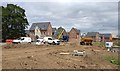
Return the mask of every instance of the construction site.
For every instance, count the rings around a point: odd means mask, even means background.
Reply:
[[[0,45],[2,49],[2,63],[2,67],[0,67],[0,68],[5,69],[117,69],[120,65],[119,55],[120,49],[120,36],[115,32],[117,31],[116,27],[111,26],[107,23],[109,23],[112,25],[116,23],[117,22],[110,22],[113,18],[111,18],[111,17],[111,13],[109,17],[103,16],[107,18],[101,17],[99,11],[96,11],[96,9],[99,9],[99,6],[95,8],[95,11],[90,9],[94,9],[92,7],[90,8],[83,5],[82,7],[86,7],[86,9],[90,10],[90,12],[86,10],[86,14],[85,14],[81,14],[84,13],[81,8],[79,8],[81,4],[73,4],[73,10],[71,9],[72,5],[68,5],[60,6],[64,4],[61,4],[57,8],[53,8],[60,4],[58,4],[50,3],[50,4],[46,2],[42,4],[38,3],[38,5],[34,7],[32,4],[26,4],[25,10],[21,7],[16,4],[6,4],[6,6],[0,6],[3,10],[2,27],[1,34],[1,40],[0,38],[1,43]],[[110,11],[109,8],[113,8],[108,6],[105,10],[107,9]],[[100,12],[102,12],[103,7],[101,7]],[[90,13],[90,17],[89,16],[85,15]],[[66,7],[65,10],[61,10],[65,7]],[[103,15],[108,14],[103,12]],[[110,17],[110,20],[105,20]],[[68,9],[71,11],[66,11],[66,9]],[[45,9],[41,9],[42,7],[44,8],[45,6]],[[50,11],[49,11],[49,7],[51,7]],[[43,11],[47,9],[48,9],[48,11]],[[28,17],[29,21],[26,21]],[[56,10],[52,12],[51,10]],[[43,5],[44,6],[39,6],[39,5]],[[111,30],[111,29],[115,29],[116,30]],[[99,5],[102,6],[102,4]],[[99,4],[94,4],[97,5]],[[97,18],[100,17],[102,18]],[[112,36],[115,35],[114,37]]]
[[[27,44],[15,44],[3,45],[2,50],[2,68],[5,69],[117,69],[119,65],[113,64],[111,61],[111,60],[118,59],[118,53],[115,53],[106,51],[106,48],[103,47],[87,46],[86,45],[84,46],[76,44],[66,43],[64,45],[64,43],[61,45],[41,45]],[[85,53],[81,53],[80,55],[74,55],[73,56],[74,50],[78,50],[80,52],[85,51]]]
[[[5,69],[117,69],[119,65],[118,55],[119,47],[116,48],[118,49],[113,49],[113,43],[110,38],[106,40],[104,37],[104,42],[102,39],[98,39],[97,34],[99,33],[95,32],[88,32],[85,36],[81,36],[80,33],[80,31],[75,28],[73,28],[67,33],[64,28],[60,27],[59,29],[58,27],[57,33],[49,30],[44,31],[40,30],[39,29],[40,27],[43,28],[43,24],[45,26],[46,21],[45,23],[37,23],[37,28],[34,27],[36,26],[29,28],[34,31],[32,31],[28,33],[26,37],[21,37],[17,39],[7,39],[5,44],[2,47],[2,68]],[[50,29],[49,25],[51,24],[48,21],[48,27],[46,28],[44,27],[44,30],[47,29],[47,28]],[[53,34],[48,34],[51,33]],[[101,41],[98,41],[99,40]]]
[[[2,47],[2,68],[5,69],[117,69],[119,65],[118,54],[118,52],[119,50],[117,46],[117,50],[112,48],[113,44],[110,40],[111,39],[106,40],[110,42],[105,43],[105,39],[104,38],[104,42],[97,41],[97,39],[95,38],[90,37],[93,36],[93,31],[91,36],[91,33],[89,33],[85,36],[80,37],[80,33],[76,28],[72,28],[69,33],[65,33],[67,32],[61,27],[57,29],[58,34],[57,35],[51,34],[53,35],[52,37],[48,36],[45,35],[47,35],[47,31],[46,34],[42,35],[40,31],[35,31],[39,29],[38,28],[34,30],[34,33],[30,33],[27,37],[22,37],[18,39],[11,40],[11,39],[6,40],[6,42]],[[51,32],[50,29],[49,31]],[[95,31],[94,34],[96,33]],[[37,39],[36,37],[37,35]],[[109,48],[110,46],[110,50]],[[57,39],[54,39],[55,38]]]

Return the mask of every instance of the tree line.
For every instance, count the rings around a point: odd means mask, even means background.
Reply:
[[[6,7],[2,6],[0,6],[0,7],[2,10],[2,39],[4,40],[9,39],[13,39],[17,38],[21,36],[25,36],[25,28],[27,28],[28,24],[29,26],[26,15],[25,14],[25,10],[19,6],[12,4],[7,4],[7,6]]]

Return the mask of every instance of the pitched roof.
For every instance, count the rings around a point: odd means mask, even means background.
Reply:
[[[88,32],[86,36],[97,36],[95,35],[99,32]]]
[[[50,22],[42,22],[38,23],[33,23],[30,29],[30,30],[34,30],[37,25],[41,30],[47,30],[48,26],[49,26]]]
[[[73,28],[70,30],[74,29],[78,35],[79,33],[80,35],[80,30],[76,29],[77,28]]]
[[[104,33],[106,34],[100,34],[100,36],[109,37],[113,35],[109,33]]]
[[[80,33],[80,30],[79,30],[75,28],[76,32],[79,33]]]
[[[60,27],[59,26],[58,30],[66,30],[64,28]]]
[[[60,27],[57,29],[57,32],[61,32],[63,29],[66,33],[66,30],[64,28]]]

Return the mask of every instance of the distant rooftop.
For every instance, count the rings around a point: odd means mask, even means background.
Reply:
[[[88,32],[86,36],[97,36],[95,35],[99,32]]]
[[[103,33],[105,34],[100,34],[100,36],[109,37],[113,35],[110,33]]]
[[[30,29],[31,30],[35,30],[36,26],[42,30],[47,30],[48,26],[49,26],[50,22],[40,22],[38,23],[33,23]]]

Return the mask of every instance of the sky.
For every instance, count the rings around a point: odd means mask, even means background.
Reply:
[[[103,2],[105,1],[97,2],[75,2],[76,0],[73,2],[74,1],[62,0],[58,0],[54,2],[49,1],[43,2],[10,2],[3,2],[2,5],[5,6],[6,6],[7,3],[17,4],[19,6],[25,9],[27,18],[30,25],[27,29],[29,29],[32,24],[32,23],[41,22],[51,22],[52,26],[52,27],[56,27],[56,28],[60,27],[60,26],[64,28],[69,32],[72,27],[74,27],[82,31],[81,32],[81,33],[94,32],[107,33],[111,33],[115,35],[119,34],[118,33],[118,2],[107,2],[109,1]],[[116,1],[118,0],[113,0]]]

